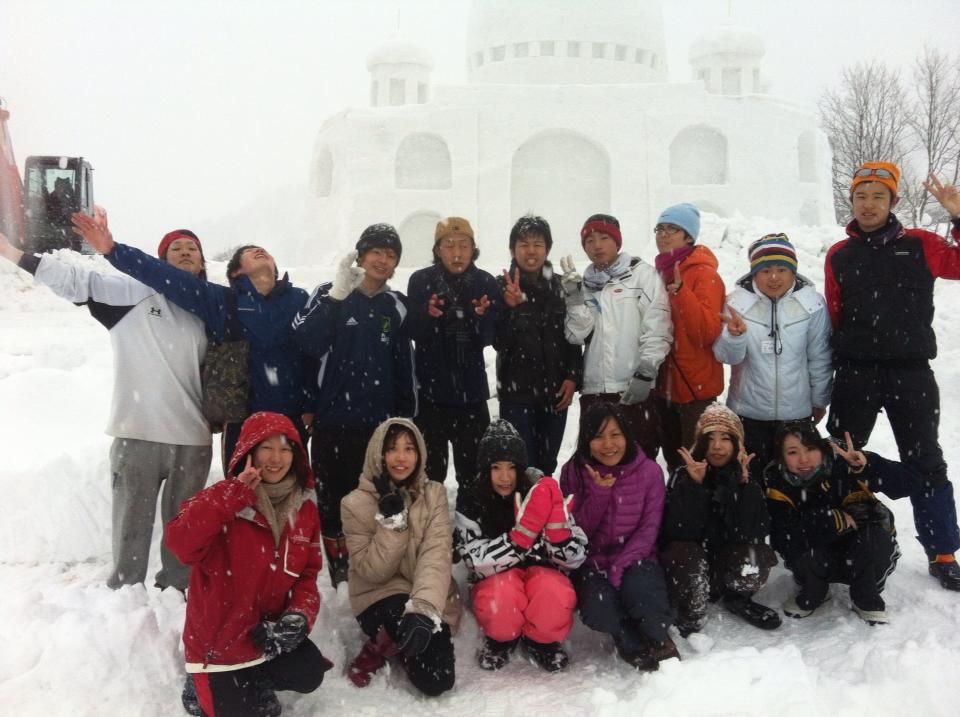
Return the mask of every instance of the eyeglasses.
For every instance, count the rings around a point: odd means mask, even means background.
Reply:
[[[854,175],[856,177],[864,177],[875,176],[885,178],[895,179],[893,173],[889,170],[881,168],[863,168],[856,171]]]
[[[654,234],[662,234],[671,235],[676,233],[680,231],[683,231],[681,227],[669,224],[659,224],[654,227]]]

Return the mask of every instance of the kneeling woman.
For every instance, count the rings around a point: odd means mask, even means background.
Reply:
[[[641,451],[631,436],[631,428],[619,404],[599,403],[591,406],[581,417],[576,454],[562,469],[560,487],[564,495],[573,494],[573,517],[589,539],[586,561],[574,577],[581,618],[588,627],[612,635],[621,658],[640,670],[655,670],[660,660],[679,656],[667,629],[673,621],[663,572],[657,561],[656,542],[664,508],[665,490],[662,470]]]
[[[465,496],[456,517],[455,546],[470,571],[474,612],[486,639],[477,656],[482,669],[497,670],[507,664],[511,652],[519,640],[525,653],[542,668],[553,673],[566,667],[569,659],[561,644],[572,627],[576,596],[566,571],[579,567],[585,559],[585,535],[577,529],[575,538],[556,479],[527,468],[526,443],[509,422],[497,419],[486,430],[478,446],[478,480]]]
[[[678,611],[677,627],[683,637],[700,630],[705,622],[709,597],[721,597],[726,608],[760,629],[774,629],[782,623],[777,612],[752,600],[752,595],[766,583],[770,570],[777,562],[774,552],[766,543],[770,521],[763,489],[758,481],[750,479],[748,467],[751,457],[743,451],[744,431],[739,417],[723,404],[715,403],[706,408],[696,425],[693,452],[683,448],[678,451],[686,464],[674,473],[668,485],[666,509],[660,533],[660,560],[666,572],[671,601]]]
[[[900,555],[896,540],[892,512],[875,497],[873,490],[881,490],[892,498],[908,495],[916,478],[900,464],[871,453],[863,454],[851,445],[840,447],[822,438],[810,422],[787,423],[778,433],[776,439],[778,462],[770,464],[765,473],[768,501],[772,521],[771,544],[782,556],[799,587],[799,592],[784,604],[784,613],[799,618],[808,616],[828,599],[830,582],[849,584],[853,610],[869,624],[886,623],[887,618],[881,592]]]
[[[426,479],[426,453],[423,437],[411,420],[392,417],[378,426],[369,442],[358,487],[341,500],[342,523],[350,556],[348,583],[351,606],[363,632],[371,638],[351,665],[348,675],[357,686],[369,684],[370,674],[380,668],[391,655],[398,654],[412,684],[428,696],[435,696],[452,689],[455,679],[454,652],[451,633],[459,621],[461,603],[452,574],[452,529],[444,484]]]
[[[191,566],[183,639],[188,673],[192,674],[198,704],[206,716],[256,717],[281,714],[275,689],[309,693],[320,687],[324,672],[332,666],[307,637],[319,611],[320,600],[316,581],[321,565],[319,516],[314,499],[313,478],[299,432],[288,418],[277,413],[259,412],[245,420],[226,477],[184,502],[179,515],[166,526],[166,546],[184,563]],[[184,693],[184,707],[200,715],[196,702],[190,701],[190,683]]]

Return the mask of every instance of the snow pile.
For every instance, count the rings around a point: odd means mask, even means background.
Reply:
[[[0,489],[9,500],[0,527],[0,578],[5,589],[0,624],[0,701],[6,714],[19,716],[180,715],[182,601],[178,594],[140,586],[110,592],[105,586],[110,561],[110,491],[107,455],[110,439],[103,434],[112,387],[109,336],[84,310],[63,301],[0,261],[0,425],[7,450],[0,464]],[[885,591],[891,626],[870,628],[852,613],[846,588],[835,588],[833,601],[805,621],[789,620],[776,632],[760,632],[715,606],[704,631],[687,639],[675,638],[684,661],[665,663],[657,674],[639,675],[616,658],[610,640],[577,624],[569,640],[570,669],[550,677],[517,655],[502,673],[480,671],[473,656],[481,641],[475,621],[468,613],[456,639],[458,683],[452,693],[434,701],[416,696],[400,670],[383,670],[365,690],[356,689],[342,674],[348,660],[358,652],[363,637],[350,613],[345,587],[334,593],[325,571],[320,579],[323,607],[313,637],[336,665],[317,694],[303,697],[281,693],[284,715],[351,714],[439,714],[698,715],[925,714],[953,715],[960,700],[960,685],[952,672],[960,660],[960,596],[942,590],[927,574],[923,552],[914,538],[909,502],[893,503],[903,556]],[[704,216],[701,240],[717,253],[728,290],[747,267],[746,249],[751,241],[771,231],[785,231],[798,247],[801,272],[822,287],[824,252],[843,232],[836,227],[795,227],[757,218]],[[949,463],[960,466],[960,448],[953,438],[960,424],[960,409],[953,399],[960,384],[960,332],[950,325],[948,308],[960,301],[960,282],[937,282],[937,324],[942,356],[934,363],[945,400],[941,431]],[[794,591],[790,575],[777,567],[758,601],[777,607]],[[333,277],[335,265],[290,268],[292,281],[307,288]],[[869,448],[893,458],[897,452],[885,420],[881,420]],[[576,403],[570,414],[560,460],[573,452],[578,414]],[[651,261],[652,240],[626,235],[625,248]],[[210,278],[223,280],[223,263],[210,265]],[[410,272],[404,270],[393,283],[403,291]],[[156,538],[150,568],[159,564]],[[487,353],[492,387],[494,353]],[[483,265],[495,275],[504,267]]]

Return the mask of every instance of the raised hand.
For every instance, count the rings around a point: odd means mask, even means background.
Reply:
[[[576,389],[576,382],[571,379],[565,379],[562,383],[556,395],[558,400],[554,407],[556,411],[562,411],[566,409],[571,405],[574,393]]]
[[[722,313],[719,315],[722,322],[726,323],[728,333],[732,336],[739,336],[746,332],[747,327],[741,315],[732,307],[728,306],[728,313]]]
[[[665,287],[667,291],[673,294],[677,294],[681,287],[683,282],[680,274],[679,263],[674,265],[674,276],[672,281]]]
[[[254,490],[261,481],[261,473],[260,469],[253,466],[252,460],[252,456],[248,454],[244,470],[237,476],[237,480],[246,485]]]
[[[503,275],[506,285],[503,294],[504,301],[507,306],[514,308],[526,301],[526,297],[520,287],[520,277],[519,268],[516,268],[512,279],[507,270],[503,270]]]
[[[923,181],[923,186],[950,214],[952,218],[960,217],[960,190],[951,184],[943,184],[935,175],[931,173],[927,181]]]
[[[478,299],[471,300],[477,316],[483,316],[491,303],[491,302],[486,294]]]
[[[79,212],[72,214],[71,219],[74,232],[82,237],[89,245],[102,254],[109,254],[112,250],[115,243],[108,227],[105,210],[99,208],[99,213],[95,218]]]
[[[561,258],[560,262],[562,271],[561,282],[562,289],[567,297],[571,298],[582,294],[582,277],[577,270],[571,254]]]
[[[834,454],[841,457],[850,467],[854,473],[861,473],[868,463],[865,454],[861,451],[856,449],[850,433],[845,431],[844,433],[845,447],[841,446],[837,441],[831,438],[831,446]]]
[[[442,308],[446,300],[433,293],[428,301],[427,310],[428,313],[431,317],[436,318],[443,316],[443,312]]]
[[[328,296],[337,301],[344,301],[363,281],[365,274],[364,270],[356,264],[358,253],[354,250],[343,257],[339,263],[338,268]]]
[[[747,454],[745,448],[741,446],[737,457],[741,467],[741,476],[740,483],[746,484],[749,480],[749,468],[751,461],[755,458],[756,454],[755,453]]]
[[[615,476],[611,475],[602,476],[599,472],[590,465],[586,463],[585,467],[589,475],[595,484],[601,487],[608,488],[613,486],[617,480]]]
[[[699,484],[703,483],[708,465],[707,461],[696,461],[690,452],[687,448],[679,448],[678,453],[684,461],[688,476],[695,482]]]

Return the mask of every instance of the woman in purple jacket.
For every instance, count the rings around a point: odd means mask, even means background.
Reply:
[[[582,414],[576,454],[563,466],[560,482],[562,494],[573,494],[573,512],[576,523],[588,536],[587,559],[574,577],[581,619],[589,628],[612,635],[620,657],[639,670],[656,670],[660,660],[680,656],[667,632],[674,619],[669,603],[664,575],[656,556],[656,542],[665,503],[665,486],[661,468],[645,456],[632,438],[631,429],[620,405],[600,402]]]

